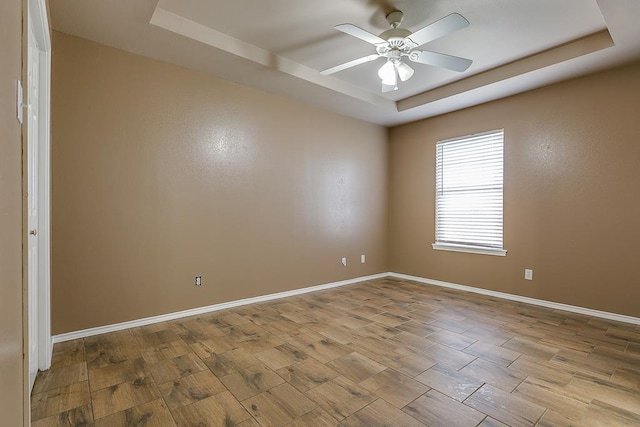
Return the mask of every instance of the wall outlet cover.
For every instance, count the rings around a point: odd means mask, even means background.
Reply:
[[[531,269],[525,269],[524,279],[525,278],[527,280],[532,280],[533,278],[533,270]]]

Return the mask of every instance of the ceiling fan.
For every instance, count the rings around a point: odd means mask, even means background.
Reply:
[[[386,58],[385,64],[378,70],[378,74],[382,81],[382,92],[388,92],[398,89],[398,79],[404,82],[412,77],[414,70],[401,59],[406,57],[412,62],[436,66],[460,72],[466,71],[473,62],[469,59],[428,51],[415,49],[420,46],[468,26],[469,22],[461,14],[453,13],[413,33],[406,29],[399,27],[404,17],[403,12],[396,10],[389,13],[386,17],[387,21],[392,28],[377,36],[352,24],[341,24],[334,27],[338,30],[376,46],[377,53],[353,60],[321,71],[322,75],[330,75],[358,65],[373,61],[379,58]]]

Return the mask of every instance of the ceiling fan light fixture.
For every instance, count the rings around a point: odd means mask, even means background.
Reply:
[[[397,74],[395,64],[389,60],[379,69],[378,74],[382,81],[382,85],[393,86],[397,86]]]
[[[382,87],[382,93],[385,93],[394,91],[398,90],[398,86],[396,85],[385,85],[383,82]]]
[[[397,70],[400,80],[404,82],[408,80],[413,76],[414,72],[413,68],[406,64],[400,61],[397,65]]]

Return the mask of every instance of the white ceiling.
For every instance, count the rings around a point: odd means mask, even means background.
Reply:
[[[225,79],[295,99],[343,114],[387,126],[403,123],[452,111],[640,59],[640,0],[322,0],[50,0],[54,29],[128,51],[210,73]],[[417,64],[411,64],[416,71],[412,79],[401,84],[398,91],[381,94],[377,70],[383,63],[381,59],[326,77],[318,71],[376,52],[373,46],[335,30],[336,24],[351,23],[377,34],[389,28],[384,16],[395,7],[406,14],[402,27],[415,31],[453,12],[460,13],[470,22],[470,26],[426,45],[421,48],[473,59],[473,65],[463,73]]]

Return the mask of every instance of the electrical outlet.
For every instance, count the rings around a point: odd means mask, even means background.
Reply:
[[[347,265],[347,259],[348,258],[344,257],[341,259],[342,265],[346,267]]]
[[[202,286],[202,276],[197,275],[196,277],[195,275],[195,286],[198,287]]]
[[[533,270],[531,269],[525,269],[524,278],[527,280],[532,280],[533,278]]]
[[[365,263],[366,262],[366,258],[365,254],[362,254],[361,257],[361,263]]]

